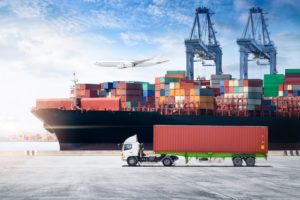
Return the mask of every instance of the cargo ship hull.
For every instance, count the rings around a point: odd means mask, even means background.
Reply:
[[[176,114],[170,115],[162,115],[157,112],[123,111],[92,111],[70,110],[48,109],[38,109],[31,112],[43,121],[46,129],[50,132],[55,133],[59,141],[61,150],[113,150],[119,149],[119,144],[132,135],[137,134],[140,142],[144,143],[146,149],[152,149],[153,135],[153,125],[215,125],[252,126],[268,126],[269,130],[269,150],[291,150],[300,149],[300,118],[266,117],[246,117],[224,116],[196,115],[180,115]]]

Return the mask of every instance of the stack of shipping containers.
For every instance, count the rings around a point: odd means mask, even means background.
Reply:
[[[219,110],[227,110],[231,109],[235,110],[252,111],[256,111],[261,110],[261,106],[263,90],[262,85],[262,80],[258,79],[250,79],[246,80],[229,80],[221,81],[220,83],[220,87],[224,87],[224,96],[219,98],[217,98],[217,105]]]
[[[193,81],[185,79],[185,71],[167,71],[167,74],[163,77],[157,77],[155,80],[155,89],[156,104],[158,107],[162,106],[170,108],[188,108],[207,109],[211,110],[214,109],[214,93],[213,89],[206,87],[210,87],[210,82],[206,80]]]
[[[285,72],[284,85],[283,83],[280,87],[279,85],[279,96],[290,97],[300,96],[300,69],[286,69]]]

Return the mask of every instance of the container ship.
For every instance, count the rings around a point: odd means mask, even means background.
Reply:
[[[74,78],[74,86],[71,92],[71,97],[66,99],[38,99],[35,106],[32,110],[33,114],[44,122],[44,126],[50,133],[55,133],[59,141],[61,150],[79,150],[118,149],[118,145],[131,135],[137,134],[140,142],[144,143],[145,147],[151,149],[153,140],[153,125],[207,125],[230,126],[267,126],[269,130],[269,149],[274,150],[300,150],[300,69],[285,69],[285,74],[277,74],[276,65],[276,57],[277,53],[274,44],[270,39],[264,16],[265,12],[260,8],[250,8],[248,20],[242,38],[236,39],[240,49],[240,79],[233,79],[230,74],[222,74],[222,50],[216,38],[211,17],[212,11],[205,7],[198,7],[195,12],[195,17],[190,37],[184,41],[186,49],[186,71],[168,71],[164,76],[155,78],[155,83],[115,81],[98,84],[79,84]],[[263,79],[248,79],[248,54],[254,55],[258,65],[261,59],[269,60],[270,74],[265,74]],[[194,63],[197,59],[202,61],[213,60],[216,67],[216,74],[211,76],[210,80],[200,79],[194,80]],[[205,35],[202,30],[207,31]]]
[[[186,79],[185,71],[168,71],[164,76],[155,78],[155,84],[144,82],[133,82],[117,81],[98,84],[83,84],[75,83],[71,91],[71,97],[63,99],[36,99],[36,105],[32,110],[33,114],[43,121],[45,129],[52,133],[55,133],[59,141],[61,150],[92,150],[115,149],[127,138],[132,135],[137,134],[140,142],[144,143],[145,148],[151,149],[153,140],[153,125],[201,125],[246,126],[269,126],[269,149],[274,150],[294,150],[300,148],[300,69],[286,69],[285,74],[264,75],[264,79],[233,80],[231,75],[212,75],[210,80],[196,80],[192,81]]]

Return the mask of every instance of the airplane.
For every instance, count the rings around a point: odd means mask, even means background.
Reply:
[[[168,60],[163,60],[153,61],[154,59],[154,57],[150,58],[141,60],[129,61],[103,61],[94,63],[98,66],[103,67],[115,67],[119,69],[133,68],[140,67],[146,67],[160,64],[170,61]]]

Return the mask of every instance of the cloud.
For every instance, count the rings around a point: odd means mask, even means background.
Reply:
[[[133,33],[125,32],[127,33],[122,32],[124,33],[120,33],[120,36],[122,40],[126,45],[133,46],[138,45],[144,43],[149,43],[149,38],[146,34],[142,33]]]
[[[96,13],[96,22],[100,24],[99,25],[100,27],[109,28],[124,28],[126,25],[124,20],[111,13],[107,11],[98,11],[100,12]]]
[[[250,8],[254,5],[249,2],[250,1],[244,0],[234,0],[233,3],[234,9],[237,11],[242,11],[249,10],[249,8]]]
[[[25,18],[29,19],[34,18],[39,18],[44,17],[45,14],[47,9],[47,6],[51,4],[53,2],[49,0],[37,1],[33,0],[19,1],[11,1],[7,0],[9,1],[5,1],[7,6],[9,6],[11,11],[19,17],[21,18]]]

